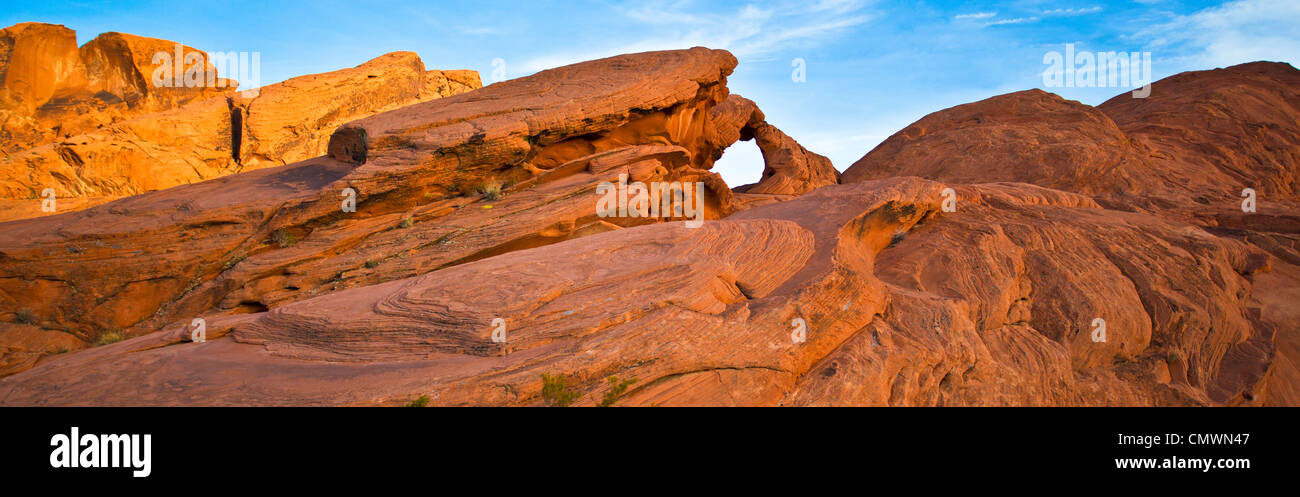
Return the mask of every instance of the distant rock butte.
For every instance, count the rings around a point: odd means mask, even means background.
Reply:
[[[94,130],[130,117],[175,108],[190,102],[220,95],[234,89],[238,82],[215,78],[215,86],[185,87],[154,87],[150,80],[157,66],[153,63],[154,53],[161,52],[172,55],[176,42],[119,33],[104,33],[78,48],[74,31],[63,26],[39,23],[22,23],[0,30],[0,123],[4,124],[0,137],[0,151],[8,154]],[[183,53],[198,53],[201,60],[182,65],[185,71],[203,63],[203,70],[215,72],[207,53],[184,45]]]
[[[624,55],[567,66],[351,121],[329,135],[323,156],[139,195],[76,212],[0,224],[0,372],[0,405],[402,405],[426,394],[434,405],[543,405],[541,374],[564,374],[582,406],[595,404],[609,389],[608,377],[637,378],[618,405],[1299,405],[1300,267],[1292,261],[1296,191],[1285,189],[1295,174],[1292,97],[1294,69],[1254,64],[1161,80],[1146,103],[1089,107],[1033,90],[935,112],[886,141],[843,174],[769,123],[754,102],[729,93],[725,83],[737,60],[725,51],[696,49]],[[671,218],[598,216],[596,186],[620,178],[644,182],[702,182],[706,222],[697,229]],[[764,156],[760,182],[731,189],[710,168],[728,146],[754,139]],[[1232,190],[1257,184],[1266,221],[1230,215]],[[1232,103],[1236,84],[1252,96],[1199,120],[1216,99]],[[206,319],[207,342],[193,344],[187,327],[195,316]],[[1228,169],[1237,166],[1223,195],[1207,174]],[[119,329],[131,339],[89,349],[89,343]],[[339,211],[345,188],[356,194],[356,213]],[[505,322],[506,342],[493,341],[494,322]],[[1104,320],[1106,340],[1094,341],[1096,319]],[[1178,83],[1196,92],[1161,91]]]
[[[173,52],[174,42],[108,32],[76,50],[74,32],[61,26],[28,23],[5,29],[0,37],[0,51],[13,54],[6,58],[0,53],[0,72],[5,78],[0,94],[0,113],[12,135],[2,136],[6,154],[0,162],[0,220],[45,215],[40,209],[40,191],[53,187],[60,211],[75,210],[117,198],[209,179],[238,172],[291,163],[323,155],[329,135],[342,123],[409,104],[465,92],[482,86],[475,71],[426,71],[418,55],[407,51],[386,54],[354,68],[296,78],[247,92],[234,92],[234,81],[223,87],[154,87],[150,79],[155,68],[150,61],[155,52]],[[57,58],[56,67],[69,67],[68,74],[51,73],[33,61]],[[207,54],[185,46],[184,51],[202,53],[206,64]],[[50,46],[65,48],[49,54]]]

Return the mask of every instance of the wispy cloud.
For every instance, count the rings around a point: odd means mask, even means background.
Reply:
[[[1039,18],[1035,16],[1031,17],[1023,17],[1008,19],[1003,19],[991,21],[985,24],[985,26],[993,26],[1004,25],[1021,24],[1037,22]]]
[[[1300,51],[1300,33],[1294,29],[1300,22],[1300,3],[1293,0],[1238,0],[1185,15],[1172,17],[1168,22],[1161,23],[1140,31],[1132,36],[1150,48],[1159,59],[1177,61],[1187,69],[1202,69],[1259,60],[1283,61],[1295,63]]]
[[[638,2],[634,5],[618,8],[627,19],[656,26],[652,33],[639,38],[631,32],[625,40],[614,40],[606,48],[548,55],[527,60],[522,64],[522,70],[527,73],[571,63],[625,53],[704,46],[729,50],[741,59],[755,59],[765,57],[788,47],[814,45],[827,41],[851,28],[868,22],[873,18],[866,10],[868,2],[861,0],[823,0],[811,3],[792,1],[766,6],[747,5],[736,9],[717,12],[688,12],[689,2],[651,3]]]
[[[1047,10],[1043,12],[1043,15],[1048,16],[1068,17],[1077,16],[1101,12],[1103,9],[1099,6],[1092,6],[1094,7],[1082,8],[1062,8]]]
[[[975,19],[982,19],[991,18],[997,15],[997,12],[978,12],[974,13],[961,14],[954,16],[954,19],[960,20]]]

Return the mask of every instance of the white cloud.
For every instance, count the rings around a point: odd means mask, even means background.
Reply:
[[[993,17],[997,15],[997,12],[977,12],[975,13],[961,14],[954,16],[954,19],[960,20],[973,19],[984,19]]]
[[[1134,38],[1143,41],[1159,60],[1179,60],[1187,66],[1178,69],[1201,69],[1226,66],[1258,60],[1281,61],[1295,63],[1300,52],[1300,32],[1295,28],[1300,22],[1300,3],[1293,0],[1240,0],[1202,10],[1186,16],[1175,16],[1168,22],[1156,25],[1135,34]]]
[[[637,22],[654,25],[654,34],[638,39],[632,34],[625,41],[614,40],[606,48],[542,56],[523,61],[521,69],[524,74],[572,63],[627,53],[703,46],[728,50],[743,60],[762,58],[786,47],[824,42],[850,28],[867,22],[873,17],[864,11],[867,4],[862,0],[821,0],[812,4],[793,0],[785,3],[763,7],[749,5],[727,12],[690,12],[688,2],[649,4],[639,2],[634,6],[621,9],[625,16]]]
[[[1059,16],[1070,17],[1100,12],[1103,10],[1099,5],[1087,8],[1062,8],[1047,10],[1043,12],[1043,15],[1052,16]]]
[[[1020,24],[1037,22],[1040,18],[1036,17],[1020,17],[1022,18],[1017,18],[997,20],[986,23],[985,26],[1007,25],[1016,24]]]

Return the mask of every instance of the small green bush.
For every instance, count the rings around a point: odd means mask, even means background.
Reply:
[[[15,316],[17,322],[24,324],[35,324],[36,320],[34,313],[31,308],[21,308],[16,311]]]
[[[620,397],[625,393],[629,386],[638,380],[635,378],[620,381],[616,376],[611,376],[606,379],[610,385],[610,390],[605,393],[604,397],[597,405],[597,407],[612,407]]]
[[[428,395],[421,395],[420,397],[407,404],[406,407],[427,407],[431,400]]]
[[[398,225],[399,228],[410,228],[414,223],[413,218],[407,217],[401,220]]]
[[[368,260],[363,264],[367,268],[373,268],[377,267],[380,263],[380,261],[378,260]]]
[[[575,400],[579,397],[579,393],[567,388],[564,375],[551,376],[547,374],[543,373],[542,378],[543,383],[542,396],[549,406],[554,407],[567,407]]]

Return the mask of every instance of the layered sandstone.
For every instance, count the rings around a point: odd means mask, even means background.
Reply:
[[[598,217],[589,198],[598,182],[625,176],[632,181],[696,181],[710,185],[704,199],[705,217],[715,218],[729,212],[730,189],[708,168],[716,155],[708,109],[726,97],[725,76],[736,63],[726,52],[698,49],[618,57],[545,72],[464,94],[406,107],[356,122],[337,131],[328,146],[339,159],[322,157],[141,195],[80,212],[4,224],[0,282],[10,314],[89,342],[110,331],[145,332],[196,313],[228,314],[257,311],[347,287],[373,284],[507,252],[662,219]],[[343,193],[354,194],[356,212],[342,211]],[[499,199],[477,193],[495,185]],[[361,160],[340,151],[359,147]],[[611,67],[632,67],[638,71],[611,72]]]
[[[480,88],[477,72],[428,70],[413,52],[395,52],[381,56],[354,68],[300,77],[245,92],[233,92],[234,83],[217,77],[218,86],[160,87],[151,84],[153,53],[173,53],[174,42],[107,32],[79,49],[52,54],[24,47],[75,44],[75,33],[58,25],[15,25],[11,64],[0,59],[0,71],[6,71],[9,107],[6,128],[23,135],[2,136],[8,154],[0,160],[0,220],[45,215],[40,209],[43,190],[53,188],[59,211],[80,209],[117,198],[210,179],[242,171],[287,164],[323,155],[331,132],[348,121],[407,105]],[[69,75],[48,75],[32,69],[27,61],[55,57],[56,67],[73,66]],[[25,133],[26,129],[54,129],[55,134]],[[205,65],[208,55],[185,46],[182,51],[202,54]]]
[[[209,343],[188,343],[181,327],[60,359],[3,380],[0,396],[7,403],[176,404],[399,404],[427,394],[439,405],[540,404],[540,374],[563,372],[583,395],[576,405],[592,404],[604,393],[606,376],[641,379],[623,405],[1132,405],[1240,402],[1253,398],[1272,355],[1273,327],[1253,314],[1252,278],[1260,270],[1258,249],[1149,215],[1104,210],[1086,197],[1019,184],[962,186],[963,209],[954,215],[941,212],[943,184],[916,179],[893,179],[824,188],[791,201],[755,208],[694,230],[673,222],[618,230],[292,303],[264,313],[211,319]],[[1089,322],[1106,318],[1110,335],[1104,344],[1090,340]],[[495,318],[504,319],[510,340],[497,344],[490,339]],[[802,325],[807,332],[803,342],[791,337]]]
[[[237,82],[219,78],[206,52],[170,41],[112,32],[102,34],[78,49],[75,31],[62,26],[40,23],[22,23],[0,30],[0,123],[4,124],[0,137],[0,150],[7,154],[94,130],[131,117],[178,107],[186,103],[221,95],[235,88]],[[211,85],[193,86],[154,86],[152,80],[160,64],[179,63],[180,74],[191,71],[212,77]],[[155,53],[163,53],[173,58],[178,45],[183,54],[195,54],[195,59],[164,62],[154,60]]]
[[[1287,259],[1292,234],[1283,223],[1208,224],[1188,191],[1214,187],[1212,180],[1188,177],[1233,162],[1245,170],[1234,177],[1268,187],[1274,207],[1297,201],[1285,188],[1298,167],[1286,150],[1300,141],[1287,133],[1288,71],[1270,65],[1187,76],[1188,92],[1160,91],[1169,80],[1155,83],[1150,102],[1094,108],[1032,90],[941,111],[901,131],[839,177],[827,161],[770,125],[754,103],[728,92],[725,80],[737,61],[725,51],[697,49],[624,55],[558,68],[446,98],[410,105],[342,125],[328,139],[325,156],[135,196],[78,212],[0,225],[0,339],[4,347],[0,405],[402,405],[424,395],[436,405],[546,405],[541,376],[564,374],[580,405],[595,405],[611,389],[608,378],[636,379],[618,405],[1297,405],[1300,268]],[[622,181],[700,183],[705,222],[698,228],[678,218],[606,216],[597,211],[600,186]],[[746,138],[756,140],[764,156],[764,180],[732,190],[710,168],[726,147]],[[77,351],[119,329],[133,338]],[[191,322],[204,318],[207,342],[191,342]],[[1222,152],[1194,157],[1193,150],[1221,140]],[[1234,109],[1212,113],[1216,100]]]
[[[889,138],[845,171],[844,182],[907,175],[953,182],[1014,181],[1087,194],[1113,209],[1150,212],[1200,225],[1218,233],[1245,236],[1291,263],[1300,263],[1300,254],[1295,248],[1300,232],[1300,187],[1296,175],[1300,154],[1292,144],[1300,140],[1300,72],[1286,63],[1255,62],[1222,69],[1184,73],[1155,82],[1149,98],[1135,98],[1126,92],[1095,108],[1035,89],[1003,95],[929,114]],[[1256,191],[1258,211],[1242,213],[1243,189]]]
[[[1257,62],[1220,69],[1179,74],[1153,83],[1151,96],[1139,99],[1126,92],[1095,108],[1036,90],[1003,95],[930,114],[894,135],[844,172],[845,183],[909,174],[945,182],[1014,181],[1080,193],[1110,209],[1146,214],[1188,224],[1188,232],[1204,232],[1208,240],[1235,239],[1254,246],[1251,266],[1263,268],[1249,277],[1261,287],[1241,313],[1250,320],[1253,335],[1218,324],[1200,326],[1213,331],[1203,339],[1225,341],[1215,359],[1239,368],[1239,358],[1226,353],[1230,346],[1255,348],[1249,355],[1265,357],[1271,382],[1259,382],[1255,391],[1242,396],[1255,399],[1264,390],[1273,390],[1266,402],[1291,405],[1299,401],[1294,386],[1299,377],[1294,366],[1300,335],[1294,317],[1295,277],[1300,259],[1300,196],[1295,179],[1300,163],[1294,144],[1300,142],[1300,72],[1288,64]],[[1255,193],[1255,211],[1246,211],[1243,202],[1248,191]],[[1179,319],[1186,319],[1186,305],[1172,305]],[[1146,293],[1143,302],[1150,315],[1156,312]],[[1254,381],[1265,374],[1262,369],[1247,374]],[[1173,267],[1179,258],[1171,256],[1162,266]],[[1209,396],[1217,402],[1232,398],[1221,394]],[[1219,318],[1233,313],[1214,312],[1208,315]]]
[[[711,111],[714,120],[717,124],[719,145],[724,148],[738,141],[755,141],[764,159],[764,168],[759,183],[738,186],[732,190],[742,195],[742,203],[751,204],[756,200],[761,204],[763,198],[777,197],[781,199],[787,199],[826,185],[839,183],[840,174],[826,157],[809,151],[776,127],[766,122],[766,117],[755,103],[738,95],[731,95],[728,99]]]

